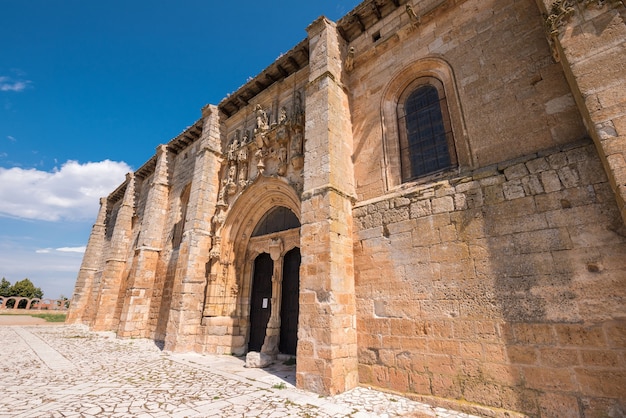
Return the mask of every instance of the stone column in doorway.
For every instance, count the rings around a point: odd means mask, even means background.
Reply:
[[[565,4],[551,0],[537,0],[539,7],[546,16],[555,58],[560,61],[588,130],[593,139],[616,197],[623,221],[626,225],[626,26],[626,7],[623,1],[605,1],[569,2]]]
[[[281,322],[280,312],[281,308],[282,284],[283,262],[282,251],[283,253],[283,243],[280,238],[271,239],[268,246],[270,256],[274,263],[272,281],[271,315],[267,325],[266,334],[261,352],[265,354],[272,355],[278,354],[278,350],[280,334]]]
[[[342,53],[345,49],[334,23],[322,16],[307,28],[310,48],[309,79],[306,94],[304,185],[301,213],[301,242],[302,260],[300,279],[300,306],[297,354],[297,386],[318,393],[332,395],[355,387],[358,382],[352,227],[352,203],[355,195],[352,156],[353,138],[348,98],[343,85]]]
[[[123,282],[123,277],[126,267],[132,234],[132,221],[134,214],[135,188],[135,176],[130,172],[127,176],[125,193],[114,223],[109,251],[106,256],[96,305],[97,309],[92,327],[93,331],[116,330],[119,323],[119,317],[115,315]]]
[[[102,252],[104,248],[105,234],[105,224],[107,209],[107,198],[100,198],[100,209],[98,213],[96,221],[93,226],[81,265],[75,287],[66,322],[71,324],[78,323],[88,324],[92,321],[92,317],[94,310],[90,303],[93,299],[92,295],[96,290],[94,285],[95,275],[98,270],[101,269]]]
[[[168,206],[169,186],[168,163],[168,151],[166,145],[159,145],[156,151],[156,167],[148,192],[144,214],[138,241],[126,289],[124,303],[121,314],[118,335],[124,337],[150,337],[149,321],[150,305],[154,288],[155,280],[158,270],[158,263],[163,244],[163,233]]]
[[[187,351],[195,349],[194,344],[198,343],[197,339],[201,323],[205,291],[207,284],[207,268],[212,241],[211,230],[211,220],[215,211],[219,185],[219,174],[223,158],[221,150],[219,110],[215,105],[207,105],[203,110],[203,129],[200,141],[200,149],[196,156],[184,233],[180,247],[170,310],[167,326],[165,342],[165,349],[172,351]]]

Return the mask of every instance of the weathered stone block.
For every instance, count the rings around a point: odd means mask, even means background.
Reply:
[[[588,368],[575,368],[575,377],[582,391],[590,396],[620,399],[623,395],[626,384],[626,372],[619,370]]]
[[[542,417],[560,417],[565,415],[570,416],[580,416],[581,411],[579,409],[578,400],[573,396],[551,393],[544,394],[539,397],[539,407]]]
[[[563,392],[568,392],[575,391],[577,386],[575,374],[572,373],[571,369],[555,368],[524,367],[523,372],[524,378],[530,388],[550,391]]]
[[[605,335],[601,327],[588,327],[584,325],[571,324],[559,324],[554,327],[560,345],[565,346],[592,347],[606,347],[607,343],[605,339]]]
[[[561,190],[562,186],[559,178],[557,172],[552,170],[552,171],[541,172],[541,182],[544,189],[546,193],[549,193]]]

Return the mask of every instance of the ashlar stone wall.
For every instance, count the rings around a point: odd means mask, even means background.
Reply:
[[[542,416],[580,416],[618,408],[626,384],[624,298],[626,233],[593,144],[585,143],[535,154],[462,176],[418,187],[410,192],[358,205],[354,212],[357,238],[355,252],[360,382],[399,391],[406,391],[428,397],[455,399]]]
[[[593,3],[584,18],[572,14],[571,25],[588,25],[581,53],[572,39],[579,33],[563,24],[562,39],[578,61],[572,68],[555,58],[550,32],[546,32],[547,14],[532,1],[409,1],[417,20],[402,8],[353,41],[354,67],[347,77],[351,99],[357,201],[353,210],[355,234],[355,278],[360,382],[481,413],[480,405],[538,416],[618,416],[625,413],[626,237],[619,191],[615,191],[622,168],[607,169],[607,161],[618,165],[624,150],[606,118],[618,120],[624,108],[616,91],[603,88],[602,70],[619,93],[626,88],[624,77],[615,77],[621,61],[591,65],[597,56],[613,56],[623,43],[619,6]],[[398,127],[395,112],[400,94],[416,77],[440,78],[446,91],[458,163],[454,169],[402,183],[399,170]],[[605,106],[594,107],[590,113],[604,120],[591,124],[584,104],[602,95]],[[577,82],[596,95],[580,101]],[[591,44],[607,38],[606,48]]]

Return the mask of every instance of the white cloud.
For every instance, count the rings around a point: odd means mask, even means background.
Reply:
[[[6,76],[0,76],[0,91],[9,91],[18,92],[22,91],[27,88],[31,81],[27,80],[16,80]]]
[[[53,249],[51,248],[44,248],[35,250],[35,253],[40,254],[49,254],[55,252],[53,251],[68,253],[84,253],[86,249],[86,246],[81,246],[79,247],[61,247]]]
[[[49,172],[32,169],[24,169],[16,167],[8,169],[0,168],[0,215],[21,218],[51,221],[68,220],[75,221],[95,219],[99,205],[99,198],[106,196],[124,181],[124,175],[132,170],[126,163],[106,160],[99,162],[92,162],[81,164],[75,161],[68,161],[59,169]]]
[[[0,251],[0,265],[2,269],[0,277],[4,277],[12,283],[28,277],[36,287],[41,287],[46,298],[55,298],[62,294],[68,297],[72,294],[82,258],[82,254],[72,253],[60,253],[52,250],[48,251],[38,251],[33,256],[32,251],[22,248],[9,251]]]
[[[7,139],[11,141],[11,142],[15,142],[16,140],[16,138],[10,135],[6,137],[8,138]]]
[[[82,253],[84,253],[86,249],[86,246],[82,246],[80,247],[64,247],[56,248],[56,251],[63,252]]]

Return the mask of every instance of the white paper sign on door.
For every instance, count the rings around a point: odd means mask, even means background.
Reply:
[[[263,298],[262,304],[262,308],[265,309],[268,307],[268,298]]]

